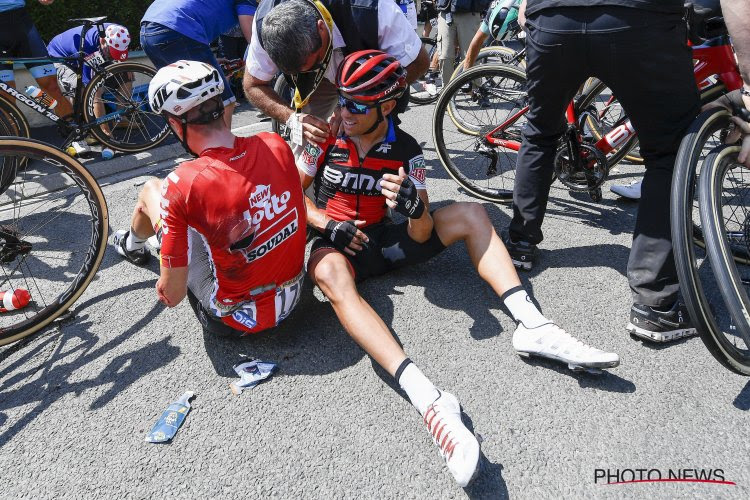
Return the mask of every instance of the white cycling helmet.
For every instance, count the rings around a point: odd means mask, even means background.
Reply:
[[[180,60],[158,70],[149,85],[148,96],[151,107],[155,113],[167,112],[176,116],[181,116],[189,110],[216,96],[220,96],[224,90],[224,84],[217,69],[203,62]]]
[[[116,24],[111,24],[105,28],[105,41],[109,49],[109,52],[113,60],[118,61],[122,61],[128,59],[128,49],[131,39],[131,37],[128,31],[124,26]]]

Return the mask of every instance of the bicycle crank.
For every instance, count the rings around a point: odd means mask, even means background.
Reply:
[[[608,175],[607,159],[603,152],[588,144],[577,144],[578,154],[571,154],[569,145],[565,142],[557,151],[554,161],[554,171],[560,182],[573,191],[586,191],[590,193],[595,202],[601,195],[601,187]]]

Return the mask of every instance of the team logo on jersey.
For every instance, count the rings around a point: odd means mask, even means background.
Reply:
[[[330,161],[345,162],[349,160],[350,156],[350,151],[345,148],[336,148],[328,153],[328,158]]]
[[[247,262],[251,263],[267,255],[295,234],[299,229],[297,208],[295,207],[284,215],[272,225],[256,235],[255,240],[250,248],[241,251],[246,258]]]
[[[426,180],[426,172],[425,163],[423,155],[419,155],[409,160],[409,176],[413,178],[418,181],[422,185],[424,185]]]
[[[315,166],[319,157],[322,152],[321,148],[314,143],[308,142],[305,147],[300,158],[304,165]]]
[[[384,142],[379,145],[379,146],[376,151],[380,153],[387,154],[393,146],[390,143]]]
[[[267,203],[270,199],[271,193],[271,185],[256,185],[250,197],[250,204],[251,208],[261,208],[265,207]]]
[[[382,172],[369,169],[361,168],[354,170],[347,168],[329,165],[325,165],[323,172],[323,177],[324,181],[335,186],[338,191],[346,194],[379,195],[381,191]]]

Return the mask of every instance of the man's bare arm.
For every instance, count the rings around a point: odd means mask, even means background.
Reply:
[[[406,67],[407,73],[407,83],[410,84],[414,82],[428,71],[430,61],[427,53],[423,47],[422,47],[419,54],[415,60]]]
[[[750,89],[750,30],[747,29],[747,23],[750,18],[750,0],[721,0],[722,13],[729,32],[732,38],[732,42],[738,61],[741,74],[746,88]]]
[[[270,81],[266,81],[255,78],[246,71],[243,80],[243,87],[248,100],[256,107],[264,113],[272,118],[284,123],[286,122],[293,111],[288,104],[283,102],[279,96],[270,85]]]

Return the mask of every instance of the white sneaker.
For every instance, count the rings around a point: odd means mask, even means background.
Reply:
[[[461,419],[460,405],[456,397],[450,393],[439,391],[440,395],[426,410],[423,418],[427,427],[446,462],[449,470],[460,487],[466,487],[476,475],[478,468],[480,446],[475,436],[464,425]]]
[[[513,335],[513,346],[520,356],[527,357],[533,355],[567,363],[570,369],[588,369],[611,368],[619,365],[619,356],[614,353],[605,352],[587,345],[566,332],[554,323],[547,323],[538,327],[529,329],[520,322]]]
[[[641,189],[642,181],[634,181],[629,185],[614,185],[609,188],[614,193],[622,197],[630,199],[637,200],[641,198]]]

